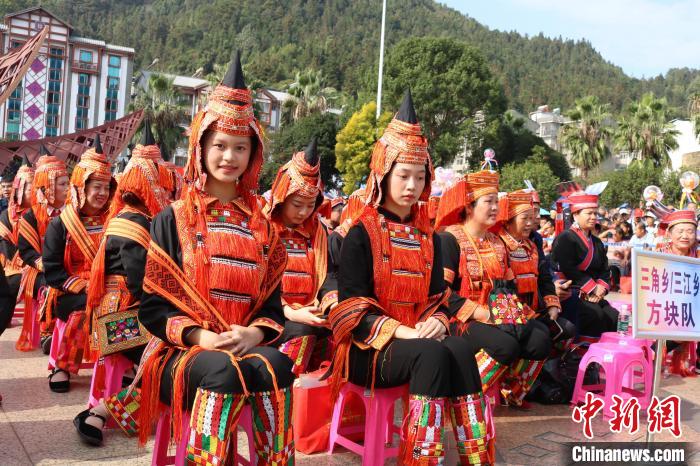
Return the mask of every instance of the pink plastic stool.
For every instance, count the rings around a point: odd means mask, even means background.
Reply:
[[[407,396],[408,392],[408,385],[391,388],[375,389],[372,395],[368,389],[346,382],[340,391],[339,397],[335,404],[330,428],[329,447],[329,454],[332,454],[336,443],[361,456],[363,466],[383,465],[386,459],[398,456],[398,447],[386,447],[386,444],[391,444],[394,433],[401,435],[401,428],[394,425],[394,404],[397,399]],[[343,409],[350,393],[359,397],[363,401],[365,409],[365,426],[341,427]],[[358,444],[345,436],[354,433],[364,432],[364,445]]]
[[[101,398],[108,398],[122,390],[122,380],[125,373],[135,365],[127,358],[117,353],[100,358],[95,362],[90,389],[90,393],[88,407],[91,408],[97,405]],[[105,376],[105,386],[104,391],[100,392],[95,385],[96,383],[96,375],[101,361],[104,366]]]
[[[39,348],[41,341],[41,335],[37,312],[38,314],[39,304],[37,300],[33,299],[32,302],[32,308],[30,317],[32,321],[31,339],[33,348]]]
[[[21,324],[24,318],[25,314],[25,310],[24,299],[21,299],[16,303],[11,321],[11,325],[17,325]]]
[[[182,420],[182,437],[180,441],[176,446],[176,451],[174,456],[168,454],[168,449],[171,437],[170,426],[170,410],[162,413],[159,419],[156,430],[154,447],[151,466],[162,466],[175,465],[180,466],[185,464],[187,443],[189,435],[189,427],[190,413],[184,413]],[[235,464],[245,466],[255,466],[257,463],[257,457],[255,451],[252,427],[252,415],[250,405],[246,404],[241,413],[238,426],[242,428],[246,434],[248,441],[249,461],[237,453],[237,435],[235,440],[232,445],[234,454],[236,459]]]
[[[56,358],[58,354],[60,343],[65,333],[67,323],[57,318],[55,320],[55,324],[52,336],[52,340],[51,345],[49,356],[49,371],[56,367],[55,364]],[[79,369],[88,369],[93,367],[93,363],[87,362],[82,362]]]
[[[579,367],[575,386],[571,402],[573,406],[585,401],[586,392],[591,392],[599,396],[602,391],[605,404],[603,414],[607,417],[612,417],[613,395],[617,395],[624,400],[635,397],[639,400],[640,408],[645,410],[648,406],[651,398],[653,373],[652,368],[643,351],[640,347],[626,346],[610,343],[597,343],[591,345],[586,353],[582,358]],[[605,370],[605,384],[583,385],[584,378],[587,367],[592,363],[597,363]],[[634,373],[632,372],[636,366],[641,367],[644,386],[644,391],[636,390],[631,382]]]

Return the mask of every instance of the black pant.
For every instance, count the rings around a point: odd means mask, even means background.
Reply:
[[[595,303],[590,302],[583,299],[579,299],[578,306],[578,331],[579,335],[596,337],[599,337],[602,333],[616,331],[619,312],[605,300]]]
[[[508,366],[519,358],[531,360],[543,360],[547,358],[551,350],[551,341],[549,329],[546,325],[536,319],[530,319],[527,324],[511,325],[501,325],[497,326],[479,322],[470,322],[466,332],[463,337],[470,340],[477,353],[481,348],[499,363]]]
[[[15,310],[16,298],[21,278],[21,274],[16,274],[6,278],[3,272],[0,278],[0,336],[10,324]]]
[[[474,350],[464,338],[448,336],[442,342],[432,339],[395,339],[379,352],[375,369],[375,387],[380,388],[396,387],[408,383],[411,394],[439,397],[458,396],[481,392],[481,382],[474,354]],[[370,387],[372,382],[371,366],[377,352],[373,349],[363,350],[353,345],[350,351],[349,366],[349,379],[353,384]]]
[[[185,401],[187,410],[191,408],[198,388],[204,389],[218,393],[242,393],[243,389],[238,372],[231,362],[229,355],[223,352],[215,351],[205,351],[196,355],[191,361],[185,371],[185,380],[186,392]],[[249,393],[269,391],[274,389],[273,380],[263,361],[257,358],[253,358],[238,362]],[[266,358],[272,367],[276,377],[279,389],[290,387],[295,377],[291,371],[292,361],[273,347],[261,346],[252,349],[248,354],[259,354]],[[160,400],[170,406],[172,397],[173,381],[173,366],[183,352],[179,351],[166,362],[161,381],[160,390]]]
[[[302,336],[313,335],[320,339],[330,336],[332,334],[330,330],[324,327],[318,327],[287,320],[285,323],[284,330],[280,338],[277,343],[281,344]]]

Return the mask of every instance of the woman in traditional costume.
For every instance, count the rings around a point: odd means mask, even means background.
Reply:
[[[151,133],[150,124],[146,121],[141,144],[135,147],[131,157],[120,177],[103,238],[92,266],[90,283],[87,294],[87,320],[90,330],[92,349],[100,357],[122,355],[137,365],[150,336],[138,323],[138,308],[141,296],[147,251],[150,241],[150,224],[153,217],[170,204],[169,196],[172,189],[172,175],[162,163],[160,152]],[[80,436],[88,443],[98,445],[102,443],[102,429],[109,414],[128,436],[138,432],[137,414],[140,398],[140,388],[125,388],[97,405],[82,412],[73,421]],[[93,378],[98,389],[102,389],[105,376],[104,365],[99,364]]]
[[[604,332],[615,331],[619,312],[604,299],[610,288],[611,275],[605,248],[601,240],[592,233],[597,222],[598,195],[582,192],[570,193],[565,202],[569,203],[574,222],[569,229],[562,232],[554,240],[551,257],[552,261],[565,278],[572,281],[572,288],[578,291],[579,301],[574,323],[580,335],[597,338]]]
[[[530,239],[531,233],[537,224],[535,212],[538,208],[534,206],[535,200],[540,201],[533,190],[520,190],[508,193],[499,199],[499,210],[495,232],[506,247],[508,258],[508,265],[513,273],[518,297],[520,301],[534,311],[541,311],[544,315],[542,319],[528,321],[528,325],[535,327],[538,335],[549,333],[552,339],[570,338],[574,336],[576,330],[571,328],[572,324],[560,317],[561,307],[547,262],[539,260],[539,249],[534,241]],[[508,405],[523,406],[524,399],[544,366],[545,359],[533,360],[525,358],[521,354],[520,358],[510,365],[501,385],[501,394]],[[549,328],[544,322],[557,322],[562,331],[552,335]],[[566,335],[561,334],[566,330]]]
[[[494,463],[488,449],[485,407],[473,349],[465,339],[449,336],[449,319],[446,306],[448,294],[442,272],[440,244],[430,225],[426,204],[433,174],[432,163],[408,92],[399,110],[374,148],[370,165],[371,171],[366,192],[367,204],[343,241],[339,274],[339,305],[329,313],[335,344],[332,379],[335,391],[345,381],[370,388],[393,387],[408,383],[409,401],[406,428],[402,438],[401,464],[442,464],[444,453],[444,424],[448,416],[452,421],[461,465]]]
[[[19,222],[19,232],[18,245],[19,253],[26,267],[23,274],[21,287],[24,292],[25,308],[32,306],[38,309],[46,309],[43,305],[46,298],[46,286],[42,256],[45,234],[50,220],[59,215],[64,207],[68,193],[69,185],[69,179],[65,162],[50,154],[42,144],[40,151],[40,156],[36,163],[36,169],[33,183],[31,208],[26,211]],[[55,316],[49,315],[39,316],[42,348],[43,353],[48,355],[51,342],[51,335]],[[29,332],[25,333],[23,328],[21,340],[29,343],[30,336]]]
[[[514,275],[508,264],[508,250],[502,241],[493,233],[489,231],[497,223],[499,210],[498,189],[499,175],[490,168],[468,174],[442,195],[436,221],[437,227],[447,227],[440,235],[442,247],[445,280],[453,290],[449,303],[454,317],[454,331],[473,342],[484,394],[501,382],[501,377],[507,370],[519,376],[548,356],[551,349],[549,330],[534,319],[535,313],[530,307],[519,300],[513,281]],[[522,400],[517,393],[506,400],[519,407]],[[531,197],[527,200],[531,207]]]
[[[16,298],[19,291],[22,274],[25,266],[18,251],[19,224],[21,217],[31,206],[31,192],[34,173],[33,167],[25,155],[12,183],[12,188],[10,194],[8,208],[0,214],[0,265],[3,267],[10,291]],[[31,312],[26,312],[23,324],[23,330],[15,347],[22,352],[32,350],[30,334],[32,324],[31,317]],[[13,312],[0,316],[0,327],[5,328],[9,325]]]
[[[55,359],[56,363],[49,377],[49,388],[55,392],[67,392],[70,387],[69,374],[77,374],[83,359],[90,360],[85,327],[86,293],[90,278],[90,270],[100,243],[109,209],[109,203],[116,189],[116,182],[111,175],[111,165],[104,154],[98,134],[93,147],[85,152],[71,174],[69,194],[66,206],[59,216],[50,221],[46,231],[42,255],[45,279],[49,289],[46,305],[46,316],[55,316],[67,325]]]
[[[293,158],[280,169],[272,185],[270,202],[264,207],[264,212],[276,229],[287,251],[288,261],[282,280],[282,302],[286,319],[285,330],[280,339],[280,350],[294,362],[293,372],[298,375],[306,371],[317,341],[327,342],[330,332],[326,327],[326,317],[330,308],[337,304],[337,282],[332,262],[329,257],[327,228],[321,219],[319,211],[324,203],[320,174],[320,163],[315,139],[304,151],[294,154]]]
[[[263,140],[260,126],[253,114],[252,94],[245,86],[239,58],[237,54],[221,84],[215,88],[205,109],[196,115],[191,126],[185,178],[189,184],[182,198],[156,216],[151,225],[152,242],[148,251],[139,320],[156,337],[147,349],[141,369],[142,396],[139,420],[141,442],[146,442],[151,425],[158,419],[161,402],[171,407],[174,437],[180,440],[182,415],[189,411],[190,431],[187,441],[187,464],[228,464],[240,414],[245,403],[251,403],[256,453],[260,464],[282,465],[293,464],[294,452],[291,418],[292,361],[274,347],[284,327],[280,282],[287,262],[285,247],[278,234],[262,213],[255,193],[263,160]]]

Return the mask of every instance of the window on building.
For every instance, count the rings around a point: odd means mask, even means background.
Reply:
[[[7,100],[7,117],[5,137],[10,140],[20,140],[21,118],[21,109],[23,84],[20,83]]]
[[[113,55],[110,55],[108,59],[108,70],[107,87],[105,105],[105,121],[112,121],[117,119],[119,103],[120,74],[121,70],[121,57]]]
[[[47,94],[47,101],[45,125],[45,137],[58,136],[59,132],[60,121],[61,85],[63,74],[63,49],[55,48],[51,48],[49,59],[49,78]]]
[[[92,51],[80,50],[79,58],[80,62],[87,63],[93,63],[93,55]]]
[[[90,102],[90,75],[85,73],[80,73],[78,79],[77,107],[76,112],[76,130],[79,130],[88,128],[88,121]]]

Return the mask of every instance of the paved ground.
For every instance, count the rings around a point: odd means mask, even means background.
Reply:
[[[66,394],[56,394],[49,391],[46,376],[46,357],[39,352],[21,353],[13,348],[20,329],[15,327],[8,330],[0,338],[0,393],[4,397],[0,413],[0,465],[48,465],[52,464],[109,465],[150,465],[152,441],[143,449],[139,448],[134,440],[126,438],[117,430],[106,430],[104,447],[99,448],[89,447],[80,442],[73,428],[72,418],[85,407],[91,370],[73,379],[72,390]],[[496,415],[498,464],[555,465],[563,463],[562,451],[564,443],[581,439],[581,427],[571,421],[571,409],[566,406],[535,406],[534,410],[526,412],[498,407]],[[700,464],[700,378],[686,378],[672,377],[662,382],[662,396],[677,394],[682,398],[683,424],[683,441],[698,442],[690,445],[689,464]],[[297,465],[360,465],[359,457],[348,452],[341,452],[331,456],[321,454],[310,456],[298,455]],[[643,433],[632,436],[610,434],[606,421],[596,418],[594,425],[595,441],[643,440]],[[454,452],[450,451],[447,464],[454,464]],[[670,435],[659,436],[659,440],[670,440]]]

